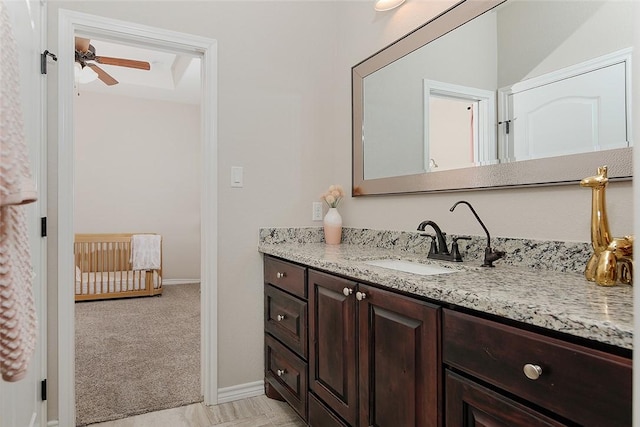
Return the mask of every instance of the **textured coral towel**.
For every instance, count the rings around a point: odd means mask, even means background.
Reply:
[[[0,0],[0,373],[5,381],[18,381],[26,375],[29,361],[35,347],[37,325],[36,320],[32,285],[33,275],[25,210],[23,205],[36,200],[36,192],[31,177],[21,108],[19,87],[18,54],[4,0]]]

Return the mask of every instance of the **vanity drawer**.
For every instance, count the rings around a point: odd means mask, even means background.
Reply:
[[[266,285],[265,288],[264,312],[265,316],[265,330],[270,333],[284,343],[292,350],[305,359],[307,358],[307,303],[270,285]]]
[[[307,418],[307,389],[308,379],[307,364],[292,352],[269,335],[265,335],[265,379],[293,408],[306,422]]]
[[[614,425],[618,426],[631,425],[632,405],[631,399],[632,379],[632,364],[631,360],[495,322],[448,310],[443,310],[443,361],[448,365],[464,371],[480,379],[585,426]],[[536,380],[530,379],[523,372],[526,364],[538,366],[542,372]]]
[[[270,257],[265,257],[264,262],[264,281],[280,288],[286,291],[306,299],[307,295],[306,290],[306,268],[287,262],[278,260]]]

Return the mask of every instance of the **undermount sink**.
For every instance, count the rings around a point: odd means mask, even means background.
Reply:
[[[444,274],[458,272],[456,269],[443,267],[431,264],[425,264],[403,260],[391,259],[379,259],[375,260],[365,261],[364,263],[369,265],[416,274],[421,275],[431,275]]]

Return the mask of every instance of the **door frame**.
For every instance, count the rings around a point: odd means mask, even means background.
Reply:
[[[216,404],[218,400],[217,308],[217,182],[217,40],[68,10],[60,9],[58,16],[58,145],[57,157],[58,169],[57,221],[58,235],[57,249],[58,263],[58,400],[59,426],[75,425],[75,383],[74,266],[73,251],[74,229],[74,118],[73,114],[74,78],[74,35],[77,31],[86,34],[130,41],[149,46],[201,55],[201,74],[202,90],[201,113],[201,156],[202,162],[201,197],[201,389],[205,404]]]

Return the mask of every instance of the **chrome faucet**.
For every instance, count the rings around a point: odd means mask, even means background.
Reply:
[[[491,248],[490,237],[489,231],[479,217],[475,210],[469,202],[465,201],[458,201],[450,208],[450,212],[453,212],[457,205],[462,203],[468,206],[477,220],[480,224],[484,230],[487,236],[487,245],[485,249],[484,261],[481,267],[494,267],[493,262],[504,257],[506,252],[502,251],[498,251]]]
[[[427,226],[431,226],[434,230],[436,234],[435,236],[430,235],[425,233],[422,235],[427,236],[432,238],[432,242],[428,256],[428,258],[440,259],[445,260],[450,260],[451,256],[447,247],[446,238],[446,233],[443,233],[439,226],[435,222],[428,220],[420,223],[417,230],[424,232]],[[437,244],[435,243],[437,238]]]

